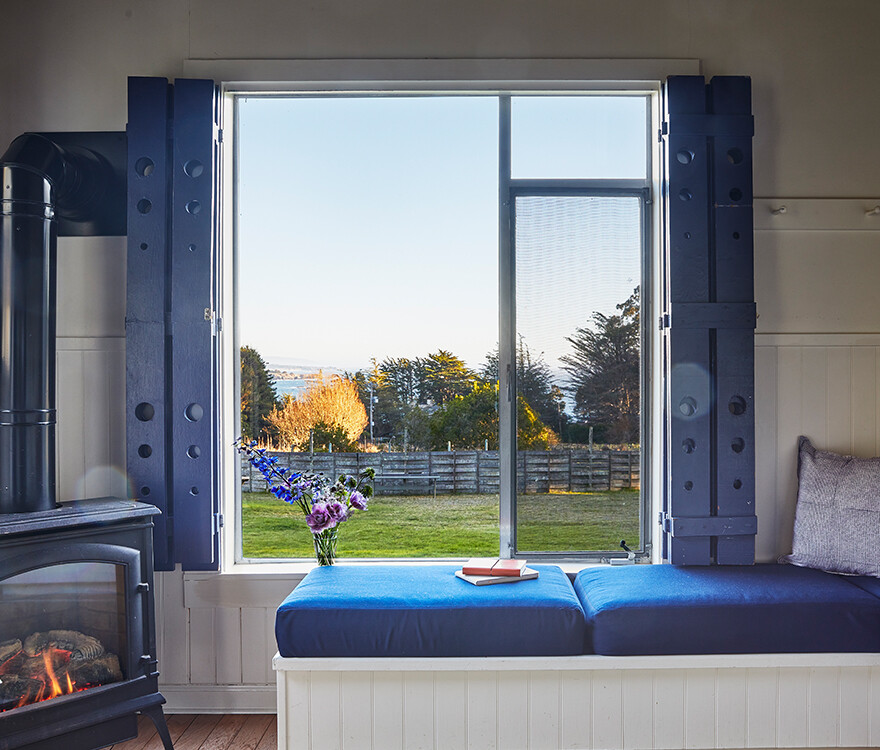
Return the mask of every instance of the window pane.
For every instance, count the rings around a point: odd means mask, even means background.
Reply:
[[[516,523],[517,547],[519,551],[590,551],[616,549],[623,538],[633,549],[639,547],[639,397],[640,357],[639,300],[642,246],[641,203],[639,197],[559,196],[519,196],[515,202],[515,220],[518,434]]]
[[[246,98],[239,103],[239,240],[238,319],[240,343],[256,353],[242,379],[243,428],[278,450],[280,462],[333,475],[371,465],[380,476],[371,508],[340,527],[338,552],[342,558],[498,554],[497,392],[490,366],[497,342],[498,98],[491,97]],[[258,477],[244,470],[243,505],[244,557],[313,557],[311,536],[300,512],[264,492]],[[263,421],[274,404],[283,412],[285,395],[304,406],[284,423]],[[268,393],[260,406],[259,382],[267,382]],[[339,408],[319,404],[338,397]]]
[[[512,178],[519,179],[645,179],[647,167],[647,98],[643,96],[523,96],[511,98],[511,144]]]

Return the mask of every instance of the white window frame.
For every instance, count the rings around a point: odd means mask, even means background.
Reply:
[[[187,60],[184,65],[185,76],[221,80],[224,130],[233,126],[234,96],[250,93],[289,95],[298,93],[455,94],[477,93],[502,95],[521,93],[560,94],[577,92],[645,94],[650,97],[650,133],[659,133],[661,84],[670,75],[700,75],[700,60],[684,59],[650,60],[496,60],[444,60]],[[228,325],[220,335],[220,446],[230,454],[219,457],[222,516],[235,521],[224,525],[221,541],[221,571],[238,574],[248,571],[258,573],[301,574],[315,565],[298,561],[255,563],[241,559],[241,509],[237,500],[240,481],[237,461],[231,460],[231,442],[238,434],[239,412],[231,407],[238,384],[233,329]],[[235,274],[233,246],[236,228],[232,188],[237,176],[232,168],[224,168],[223,175],[222,210],[229,219],[222,224],[221,255],[218,270],[218,286],[225,302],[232,299]],[[643,444],[653,444],[660,411],[659,342],[654,311],[642,309],[651,326],[642,326],[649,341],[643,340],[643,355],[650,358],[649,382],[642,392],[650,395],[651,413],[643,415]],[[645,521],[642,528],[654,530],[660,507],[660,480],[659,451],[650,451],[650,462],[642,470]],[[660,258],[660,200],[651,201],[650,257]],[[652,196],[660,196],[659,148],[649,149]],[[234,138],[223,138],[223,164],[233,165]],[[659,300],[659,274],[649,275],[650,285],[649,300]],[[505,522],[509,531],[512,518],[501,517],[503,545]],[[566,568],[575,569],[589,563],[574,561]],[[234,318],[221,304],[220,317]],[[657,544],[651,554],[652,561],[659,562]]]

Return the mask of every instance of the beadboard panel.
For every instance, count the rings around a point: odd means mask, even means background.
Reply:
[[[848,659],[839,666],[757,666],[757,661],[742,660],[752,666],[726,666],[721,656],[718,666],[675,666],[674,657],[665,657],[668,668],[646,668],[638,657],[610,659],[615,663],[591,670],[591,663],[608,657],[581,657],[576,669],[441,670],[417,669],[371,671],[355,666],[352,671],[280,669],[278,676],[279,750],[298,748],[485,748],[527,750],[546,748],[633,749],[652,748],[867,747],[880,716],[868,686],[880,676],[880,666],[855,666]],[[308,706],[320,706],[320,722],[309,716]]]
[[[57,467],[58,499],[62,501],[82,498],[107,496],[130,497],[125,471],[125,351],[123,338],[93,338],[59,337],[57,341],[56,369],[57,427]]]
[[[790,551],[797,493],[797,440],[799,435],[807,435],[817,447],[841,453],[862,456],[880,455],[880,337],[859,335],[815,336],[784,335],[760,336],[756,336],[756,449],[756,500],[759,523],[757,543],[757,560],[768,562]]]

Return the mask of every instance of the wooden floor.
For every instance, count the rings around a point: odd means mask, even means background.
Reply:
[[[166,717],[175,750],[277,750],[276,715],[208,715],[174,714]],[[163,745],[151,720],[141,715],[138,720],[138,738],[113,745],[110,750],[162,750]]]

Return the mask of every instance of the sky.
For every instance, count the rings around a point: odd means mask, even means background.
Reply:
[[[498,344],[498,98],[489,96],[429,97],[248,97],[240,98],[238,138],[238,318],[240,344],[255,347],[269,364],[306,364],[352,371],[370,367],[371,358],[424,356],[439,349],[448,349],[476,369]],[[553,359],[562,351],[573,324],[586,325],[593,310],[612,313],[639,281],[639,249],[629,210],[621,203],[588,206],[581,197],[568,205],[533,204],[528,227],[518,227],[525,262],[518,261],[518,314],[531,349]],[[634,97],[514,97],[512,105],[512,168],[513,178],[644,177],[646,164],[645,99]]]

